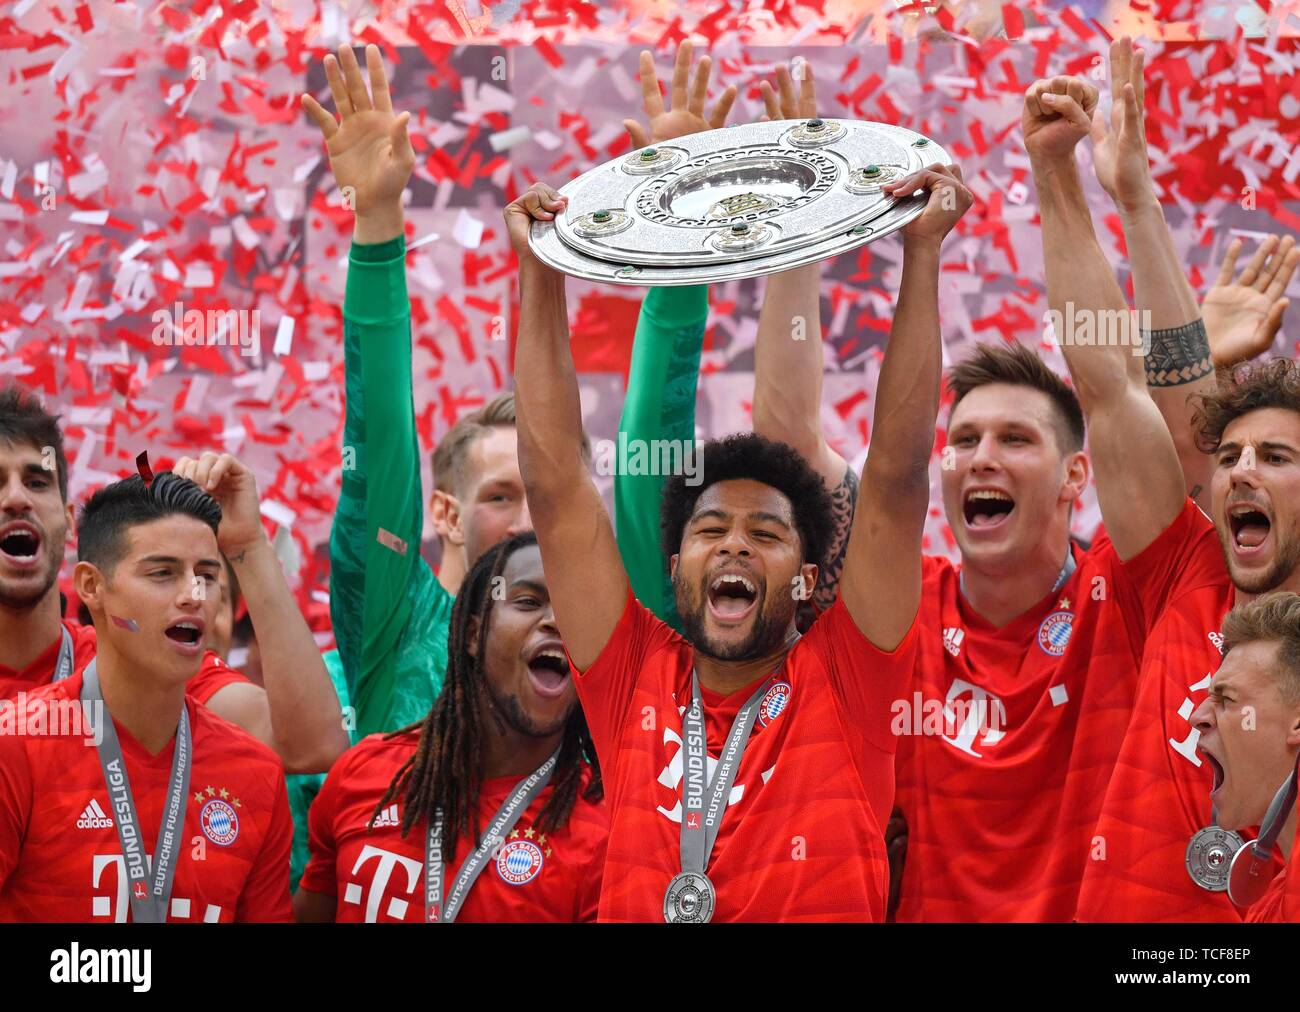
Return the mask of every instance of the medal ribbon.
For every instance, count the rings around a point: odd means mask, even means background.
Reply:
[[[97,750],[122,853],[133,920],[137,923],[162,923],[166,921],[185,814],[184,803],[189,788],[192,747],[187,708],[183,705],[177,728],[167,802],[154,850],[152,886],[146,894],[143,887],[148,875],[148,860],[143,848],[138,810],[133,797],[120,745],[111,716],[104,705],[96,670],[97,662],[93,661],[85,670],[80,698],[87,712],[86,703],[100,702],[103,726],[101,742]]]
[[[680,838],[682,872],[704,873],[727,807],[727,800],[758,714],[759,705],[771,681],[770,677],[758,687],[734,719],[711,783],[705,788],[707,765],[707,742],[702,699],[698,672],[692,671],[692,702],[683,715],[683,750],[686,758],[683,773],[683,803]],[[693,814],[696,818],[694,826],[690,825]]]
[[[442,904],[443,881],[446,874],[446,868],[441,856],[442,836],[442,812],[437,812],[431,821],[426,839],[425,876],[426,898],[426,922],[452,923],[469,891],[486,866],[487,856],[499,845],[551,778],[558,759],[558,748],[542,765],[519,783],[494,816],[478,848],[467,856],[460,869],[444,908]]]
[[[1265,859],[1272,856],[1272,850],[1297,797],[1297,779],[1300,775],[1300,754],[1296,764],[1288,778],[1279,789],[1270,803],[1261,826],[1261,832],[1255,843],[1256,853]]]
[[[66,626],[61,625],[61,643],[52,682],[60,681],[69,677],[72,673],[74,658],[73,640]]]

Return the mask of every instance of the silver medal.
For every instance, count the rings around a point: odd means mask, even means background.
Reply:
[[[708,923],[711,919],[715,904],[715,890],[706,874],[693,872],[682,872],[675,876],[668,885],[664,901],[664,918],[667,923]]]
[[[1185,862],[1189,876],[1200,887],[1211,892],[1227,891],[1232,860],[1245,842],[1237,832],[1213,825],[1200,829],[1190,840],[1186,851]]]

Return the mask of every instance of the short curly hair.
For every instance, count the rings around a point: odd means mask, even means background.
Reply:
[[[751,433],[738,433],[705,443],[701,449],[701,465],[697,484],[688,484],[687,474],[672,475],[664,484],[661,511],[662,548],[666,559],[679,553],[683,532],[704,490],[720,481],[748,479],[765,484],[784,494],[791,503],[806,562],[822,566],[833,534],[833,510],[831,498],[820,476],[792,446]]]
[[[1284,358],[1278,358],[1266,362],[1242,366],[1233,371],[1219,370],[1217,391],[1199,397],[1193,422],[1197,447],[1204,453],[1217,453],[1226,429],[1231,422],[1248,413],[1268,408],[1279,408],[1300,413],[1300,361]]]

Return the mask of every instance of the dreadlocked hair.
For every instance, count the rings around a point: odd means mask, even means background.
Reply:
[[[531,531],[500,542],[482,555],[469,572],[455,600],[450,620],[447,667],[442,689],[426,719],[387,736],[391,738],[417,729],[421,731],[416,753],[398,770],[370,819],[372,825],[387,804],[399,796],[403,800],[402,836],[422,820],[431,820],[438,811],[443,812],[442,861],[450,862],[461,834],[472,835],[475,847],[481,845],[481,828],[478,816],[484,734],[480,716],[490,703],[484,661],[493,605],[491,590],[515,551],[538,542]],[[549,833],[566,825],[579,795],[585,765],[593,774],[582,798],[597,801],[604,793],[594,745],[580,705],[569,715],[549,785],[551,792],[536,821],[538,832]],[[469,651],[474,618],[479,620],[473,656]]]

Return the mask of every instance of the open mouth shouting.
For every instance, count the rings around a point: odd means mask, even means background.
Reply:
[[[1251,502],[1237,502],[1227,506],[1226,510],[1231,546],[1234,554],[1243,561],[1250,561],[1263,553],[1271,531],[1272,520],[1264,506]]]
[[[755,582],[741,573],[733,571],[718,574],[708,586],[707,594],[708,608],[714,620],[722,625],[737,625],[749,617],[758,605],[758,590]]]
[[[15,521],[0,527],[0,559],[12,568],[33,570],[39,565],[42,540],[39,530],[33,525],[25,521]]]
[[[997,529],[1005,524],[1015,508],[1015,501],[1011,496],[1001,490],[990,488],[975,488],[967,491],[963,501],[963,515],[967,529],[976,532]]]
[[[1221,762],[1211,753],[1202,746],[1199,751],[1203,758],[1207,760],[1213,775],[1213,785],[1211,793],[1211,799],[1217,802],[1220,791],[1226,779],[1226,772]]]
[[[542,642],[527,653],[525,660],[531,685],[536,694],[547,699],[557,699],[564,694],[571,680],[571,670],[568,659],[563,647],[562,641],[552,638]]]
[[[197,656],[202,652],[205,627],[203,620],[199,618],[185,618],[175,620],[166,626],[163,634],[174,644],[177,651],[186,656]]]

